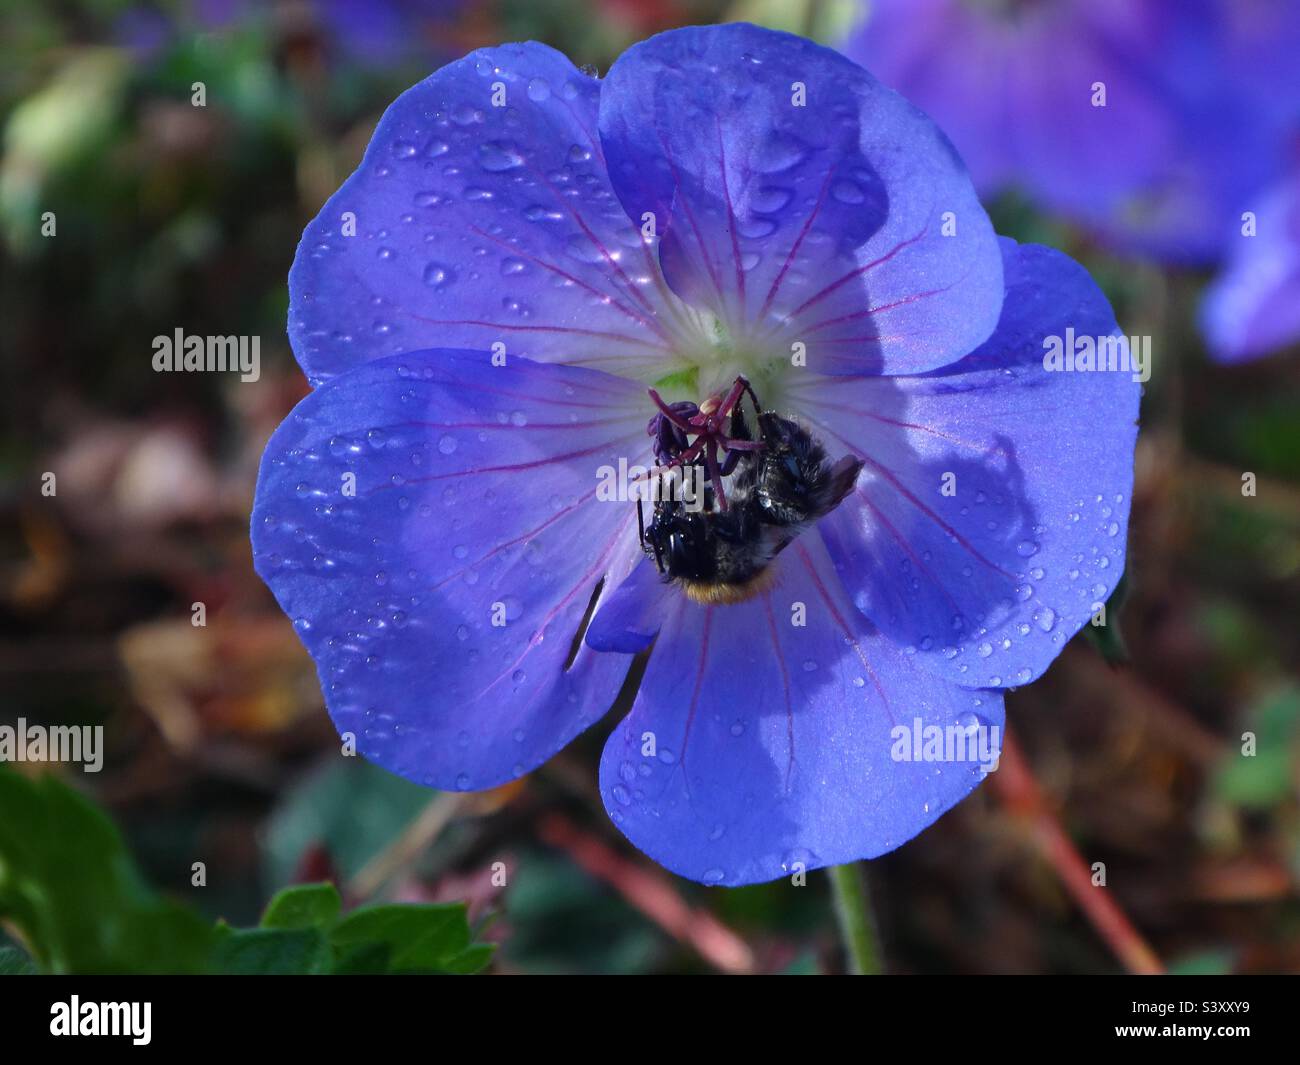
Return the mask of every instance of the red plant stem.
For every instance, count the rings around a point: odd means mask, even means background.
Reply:
[[[566,852],[586,872],[609,885],[635,908],[673,937],[688,944],[707,961],[724,972],[742,974],[755,972],[755,960],[749,945],[707,911],[692,909],[678,894],[667,876],[625,859],[594,836],[584,832],[562,815],[553,813],[544,817],[539,826],[539,834],[546,843]]]
[[[1115,902],[1111,893],[1103,887],[1094,886],[1090,867],[1081,856],[1048,803],[1018,743],[1008,730],[1004,732],[1004,739],[997,771],[993,775],[994,789],[1011,813],[1027,821],[1034,842],[1042,857],[1054,868],[1066,889],[1075,900],[1098,933],[1129,972],[1137,974],[1163,974],[1164,967],[1155,953]]]

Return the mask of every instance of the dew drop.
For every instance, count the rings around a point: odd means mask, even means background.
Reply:
[[[831,195],[837,200],[843,203],[853,205],[862,203],[865,198],[863,191],[857,184],[850,181],[838,181],[832,186]]]
[[[479,162],[481,167],[488,172],[495,173],[504,172],[521,166],[525,159],[515,146],[505,141],[489,141],[480,146],[479,153]]]
[[[753,211],[761,213],[775,213],[784,209],[793,197],[793,191],[789,188],[778,186],[765,186],[757,191],[750,199],[750,207]]]
[[[433,288],[443,288],[452,282],[454,275],[451,269],[441,264],[431,261],[424,269],[422,276],[425,284]]]

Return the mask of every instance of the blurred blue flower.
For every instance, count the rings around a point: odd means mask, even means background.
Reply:
[[[445,34],[463,6],[462,0],[312,0],[282,7],[254,3],[249,0],[186,0],[165,10],[146,5],[129,6],[115,19],[114,36],[118,43],[144,57],[153,57],[170,44],[196,34],[220,33],[258,26],[283,32],[312,28],[321,35],[331,52],[363,67],[379,67],[398,62],[446,57]]]
[[[997,745],[1005,688],[1036,679],[1109,594],[1123,571],[1139,387],[1127,372],[1048,372],[1043,353],[1058,343],[1118,334],[1112,310],[1084,270],[1059,252],[997,239],[952,146],[920,112],[840,55],[788,34],[735,25],[668,32],[629,49],[599,81],[539,43],[478,50],[404,93],[383,116],[361,165],[306,229],[290,277],[289,338],[314,388],[274,434],[263,460],[252,524],[255,562],[315,660],[332,719],[367,758],[413,780],[446,790],[491,788],[537,767],[609,710],[638,651],[652,651],[633,706],[606,744],[599,784],[609,815],[634,844],[671,870],[703,882],[736,885],[880,854],[911,838],[976,787],[985,769],[972,758],[931,757],[910,739],[928,728]],[[774,558],[771,584],[739,604],[701,604],[661,579],[639,543],[636,503],[600,498],[601,471],[650,463],[672,434],[646,434],[653,386],[670,402],[701,404],[744,374],[766,407],[802,424],[836,457],[855,456],[863,470],[844,502]]]
[[[1207,289],[1202,312],[1202,326],[1212,354],[1222,362],[1239,362],[1259,357],[1300,340],[1300,170],[1263,197],[1258,213],[1245,224],[1223,270]]]
[[[1115,249],[1183,263],[1212,263],[1227,249],[1253,196],[1280,177],[1295,149],[1300,122],[1300,7],[1277,0],[1044,0],[1036,3],[977,3],[970,0],[878,0],[845,49],[936,119],[966,158],[982,194],[1016,186],[1042,208],[1070,217]]]
[[[190,35],[222,32],[265,15],[267,11],[258,8],[248,0],[185,0],[180,3],[161,8],[150,4],[134,4],[126,7],[115,16],[113,34],[116,43],[143,58],[152,58],[177,41]]]
[[[394,62],[423,54],[427,57],[447,54],[446,42],[440,36],[463,6],[462,0],[314,0],[314,6],[335,45],[361,62],[372,65]]]

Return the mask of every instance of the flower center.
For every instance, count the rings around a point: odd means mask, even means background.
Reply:
[[[771,563],[801,532],[834,509],[852,488],[863,463],[850,455],[833,462],[821,444],[802,426],[761,403],[749,380],[737,375],[725,391],[712,394],[698,404],[690,400],[666,401],[655,387],[648,391],[658,411],[648,425],[658,463],[657,484],[670,490],[656,495],[648,523],[638,501],[640,545],[666,579],[677,582],[688,597],[705,604],[729,604],[744,601],[769,587],[773,574]],[[690,490],[671,490],[685,482]]]
[[[759,336],[738,332],[712,313],[691,309],[678,335],[676,350],[679,368],[652,383],[661,395],[670,402],[687,400],[698,403],[726,393],[737,379],[745,378],[762,397],[767,410],[785,408],[786,387],[792,362],[790,349],[774,334]]]

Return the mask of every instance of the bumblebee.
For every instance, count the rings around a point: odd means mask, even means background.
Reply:
[[[702,465],[705,483],[703,508],[694,509],[681,499],[658,500],[648,525],[639,511],[641,546],[667,580],[676,581],[691,600],[706,604],[740,603],[768,589],[772,580],[771,562],[804,530],[832,511],[853,488],[863,463],[850,455],[832,463],[823,445],[799,424],[772,411],[762,411],[747,382],[741,377],[726,398],[691,413],[689,405],[675,404],[670,409],[654,396],[668,425],[653,419],[650,428],[668,465]],[[747,393],[754,404],[756,433],[751,434],[740,412],[740,395]],[[715,453],[715,444],[724,449],[721,461]],[[693,432],[699,438],[691,444],[685,437]]]

